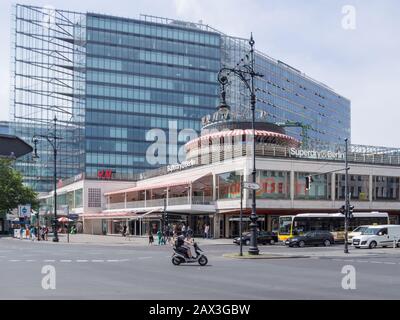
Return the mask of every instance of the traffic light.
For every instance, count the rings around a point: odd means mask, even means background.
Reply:
[[[349,213],[348,218],[351,219],[353,218],[353,214],[354,206],[349,206]]]
[[[164,219],[165,225],[168,225],[169,221],[168,222],[169,216],[168,218],[168,213],[166,210],[164,213]]]
[[[341,214],[345,215],[346,214],[345,205],[342,205],[339,211],[340,211]]]
[[[312,176],[306,176],[305,179],[306,179],[305,182],[305,189],[308,190],[310,189],[311,185],[311,184],[313,181],[313,180]]]

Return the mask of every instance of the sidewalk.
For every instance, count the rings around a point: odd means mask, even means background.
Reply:
[[[148,237],[132,236],[123,237],[120,235],[102,235],[80,234],[73,234],[69,236],[69,243],[78,244],[89,244],[112,245],[125,245],[148,246]],[[232,245],[232,239],[211,239],[195,238],[195,241],[200,245],[206,246],[213,245]],[[63,243],[67,243],[67,234],[59,234],[59,242]],[[153,246],[157,243],[156,237]],[[51,241],[51,234],[49,237],[49,241]]]

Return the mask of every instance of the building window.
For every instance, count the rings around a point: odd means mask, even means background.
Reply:
[[[352,200],[366,201],[369,200],[369,175],[349,175],[349,192]],[[338,174],[336,181],[336,200],[345,200],[345,187],[344,174]]]
[[[398,177],[373,176],[373,200],[400,200],[399,192],[400,188],[400,178]]]
[[[83,190],[81,189],[79,189],[75,191],[75,208],[79,208],[82,207],[82,198]]]
[[[316,175],[313,173],[295,172],[295,192],[294,199],[313,200],[331,200],[331,175],[325,174]],[[305,180],[308,175],[313,175],[312,179],[313,179],[309,190],[306,190]]]
[[[228,173],[219,174],[217,177],[217,186],[218,190],[217,191],[218,199],[236,199],[240,198],[240,189],[241,173],[239,172],[226,172]]]
[[[257,182],[261,187],[256,194],[257,198],[262,199],[290,199],[290,172],[274,171],[263,171],[257,171]]]
[[[88,207],[93,208],[100,208],[101,206],[101,189],[99,188],[88,188]]]

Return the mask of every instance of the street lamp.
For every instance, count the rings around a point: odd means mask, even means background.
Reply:
[[[230,108],[226,103],[225,97],[226,97],[225,87],[228,83],[228,79],[227,75],[232,74],[236,75],[245,85],[250,92],[250,97],[252,117],[253,147],[252,160],[253,164],[252,177],[252,182],[256,184],[256,172],[255,139],[255,110],[256,100],[254,78],[257,77],[263,77],[263,75],[255,72],[255,67],[254,46],[255,42],[252,33],[249,41],[250,49],[250,56],[246,55],[246,57],[250,60],[247,64],[234,68],[229,68],[225,67],[221,68],[218,74],[218,82],[222,85],[221,100],[221,104],[218,108],[218,112],[222,115],[225,120],[228,118]],[[251,255],[259,255],[259,250],[257,244],[257,221],[258,219],[256,213],[256,190],[253,189],[252,194],[252,209],[250,218],[251,222],[250,225],[251,237],[250,246],[248,252]]]
[[[57,221],[58,223],[57,216],[57,140],[62,139],[61,137],[57,137],[56,133],[57,125],[57,119],[55,116],[53,120],[54,122],[54,129],[52,134],[44,135],[35,135],[32,137],[32,141],[34,144],[34,151],[33,158],[35,159],[39,158],[37,151],[37,145],[40,139],[46,139],[53,149],[54,161],[53,179],[54,189],[54,222],[53,226],[54,230],[53,242],[57,242],[59,241],[57,229]]]

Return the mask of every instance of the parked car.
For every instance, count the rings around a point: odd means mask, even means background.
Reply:
[[[398,248],[400,245],[400,225],[378,225],[368,227],[361,235],[353,238],[353,245],[357,248],[368,248],[372,249],[378,247],[378,246],[383,247],[393,246],[395,244]]]
[[[301,236],[295,236],[286,240],[285,244],[289,246],[290,247],[298,246],[299,247],[303,247],[307,245],[314,246],[322,245],[327,246],[331,246],[329,245],[334,244],[334,237],[330,232],[326,231],[310,231]]]
[[[367,225],[362,225],[364,226],[359,226],[357,227],[352,231],[348,233],[348,243],[351,244],[352,244],[352,240],[353,238],[361,235],[369,226]]]
[[[257,235],[257,243],[260,244],[270,244],[272,245],[278,242],[278,235],[272,232],[263,231],[259,231]],[[242,234],[242,243],[246,245],[250,245],[251,233],[250,232]],[[240,237],[236,237],[233,241],[235,244],[240,245]]]

